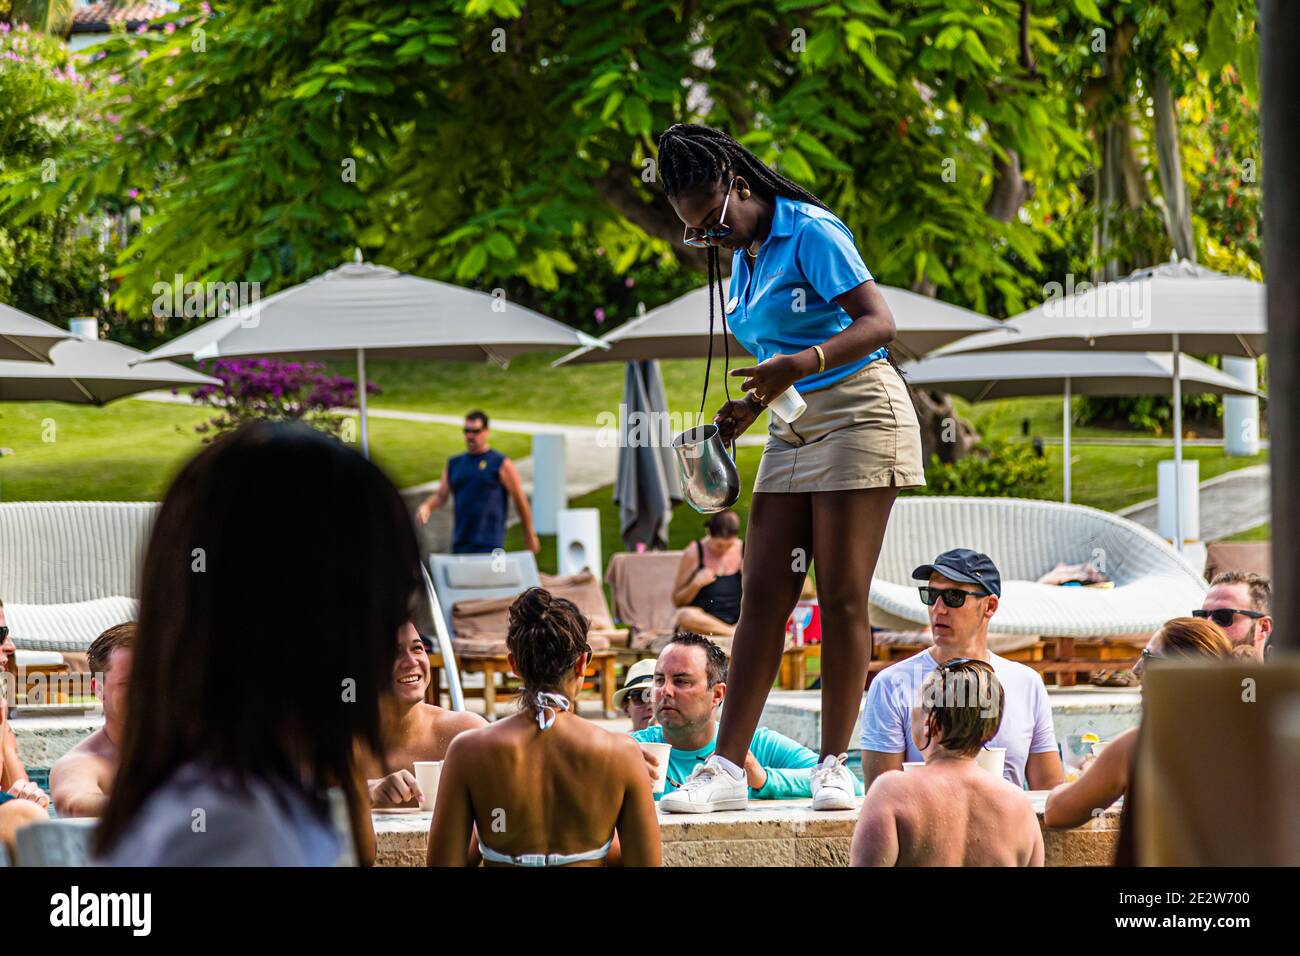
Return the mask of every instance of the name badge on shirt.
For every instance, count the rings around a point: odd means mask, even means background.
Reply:
[[[728,314],[733,313],[738,304],[738,296],[734,296],[726,303],[726,311]]]

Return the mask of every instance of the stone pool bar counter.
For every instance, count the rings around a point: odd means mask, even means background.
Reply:
[[[709,867],[768,866],[846,866],[857,811],[813,811],[807,799],[786,801],[751,801],[749,810],[699,815],[658,814],[665,866]],[[1044,830],[1046,866],[1110,866],[1118,837],[1119,803],[1082,828],[1071,830]],[[373,817],[378,847],[379,866],[424,866],[430,814],[426,812],[376,813]],[[1041,822],[1046,791],[1028,793]]]

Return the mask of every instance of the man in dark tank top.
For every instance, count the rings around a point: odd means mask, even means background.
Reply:
[[[483,411],[475,410],[466,415],[464,428],[467,453],[450,458],[446,465],[438,489],[420,505],[416,516],[423,525],[433,512],[454,496],[454,526],[452,552],[458,554],[490,553],[504,546],[510,499],[514,501],[524,532],[526,548],[535,553],[541,548],[532,523],[531,510],[514,463],[505,455],[491,448],[488,416]]]

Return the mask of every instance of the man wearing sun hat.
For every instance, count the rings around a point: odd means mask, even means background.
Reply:
[[[642,730],[654,724],[652,696],[656,660],[652,657],[638,661],[628,669],[623,686],[612,695],[613,704],[632,720],[632,732]]]
[[[994,562],[984,553],[958,547],[915,569],[912,577],[924,583],[918,589],[928,609],[934,646],[882,670],[869,687],[862,719],[861,738],[863,777],[867,788],[885,770],[900,769],[905,761],[921,761],[910,733],[912,709],[921,705],[920,692],[925,680],[940,664],[957,659],[974,659],[990,663],[1005,693],[1004,713],[997,733],[986,746],[1005,748],[1004,775],[1013,784],[1035,790],[1047,790],[1063,781],[1063,771],[1055,737],[1050,704],[1043,681],[1034,669],[991,653],[988,648],[989,623],[998,608],[1001,595],[1001,576]]]

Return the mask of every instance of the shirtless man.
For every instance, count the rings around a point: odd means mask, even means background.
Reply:
[[[875,779],[866,796],[852,841],[851,860],[853,866],[1044,866],[1044,847],[1040,827],[1025,791],[979,767],[975,759],[981,747],[995,735],[1001,722],[1005,696],[991,665],[982,661],[956,658],[941,665],[924,681],[921,705],[912,711],[911,736],[926,765],[906,771],[887,770]]]
[[[127,691],[136,626],[132,621],[109,628],[95,639],[88,650],[87,659],[92,676],[92,689],[103,705],[105,721],[103,727],[82,741],[55,762],[50,773],[51,796],[60,817],[98,817],[106,804],[119,761],[119,745],[126,709]]]
[[[424,797],[413,774],[415,761],[443,761],[452,739],[461,732],[487,725],[484,718],[474,713],[450,711],[424,702],[431,678],[428,656],[421,638],[413,625],[408,623],[398,633],[399,650],[391,690],[383,705],[386,751],[383,755],[365,754],[363,764],[372,806],[376,808],[415,807]]]

